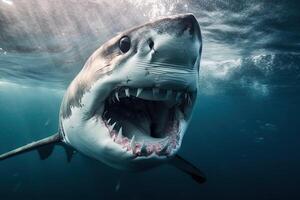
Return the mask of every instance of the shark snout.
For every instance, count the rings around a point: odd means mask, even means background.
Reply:
[[[168,71],[168,68],[176,71],[170,70],[173,74],[179,72],[175,70],[191,70],[197,68],[197,61],[201,53],[201,49],[202,43],[200,30],[199,25],[194,15],[190,14],[186,14],[184,15],[178,15],[166,20],[165,23],[161,22],[160,26],[157,28],[155,33],[150,34],[145,45],[149,46],[150,51],[144,59],[147,60],[150,66],[159,68],[160,66],[163,71]]]
[[[193,14],[184,14],[186,15],[182,15],[182,17],[179,17],[179,24],[181,24],[182,31],[184,31],[188,30],[189,32],[193,37],[200,38],[200,30],[199,25],[197,21],[197,20]]]

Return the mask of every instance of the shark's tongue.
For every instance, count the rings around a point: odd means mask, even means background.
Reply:
[[[165,136],[165,128],[167,123],[169,119],[169,110],[165,104],[165,103],[162,102],[152,101],[148,103],[147,102],[146,108],[147,106],[147,112],[149,113],[150,119],[150,135],[155,138],[161,138]]]

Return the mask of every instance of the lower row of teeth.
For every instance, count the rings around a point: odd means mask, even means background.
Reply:
[[[149,156],[153,154],[155,154],[161,156],[165,155],[166,156],[170,154],[174,149],[176,149],[179,144],[179,134],[174,133],[170,133],[170,135],[164,139],[162,141],[153,143],[144,141],[142,142],[138,142],[135,140],[135,136],[134,136],[130,139],[127,137],[123,136],[122,131],[123,133],[122,127],[120,127],[119,131],[114,130],[115,125],[116,127],[116,122],[109,126],[110,118],[107,122],[106,120],[106,125],[109,129],[110,135],[113,141],[122,146],[122,148],[129,152],[131,151],[134,155],[139,156]],[[175,127],[174,126],[172,130],[177,130],[179,129]]]

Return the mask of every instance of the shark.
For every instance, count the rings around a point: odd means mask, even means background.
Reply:
[[[140,171],[166,164],[172,165],[190,176],[199,183],[204,183],[207,179],[201,170],[178,154],[187,128],[190,122],[196,101],[199,84],[199,72],[202,47],[202,40],[200,28],[198,22],[193,14],[189,13],[163,17],[132,28],[120,33],[102,45],[90,56],[77,76],[73,79],[65,93],[60,107],[58,132],[46,138],[28,144],[0,155],[1,161],[29,151],[38,151],[40,158],[44,160],[51,155],[55,146],[59,145],[63,147],[67,155],[67,160],[71,161],[74,152],[79,152],[84,155],[97,160],[119,170]]]

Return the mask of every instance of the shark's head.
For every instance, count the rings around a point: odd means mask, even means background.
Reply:
[[[68,88],[61,107],[61,132],[65,141],[79,151],[89,156],[121,169],[139,169],[156,165],[174,156],[179,149],[190,118],[197,95],[199,72],[199,67],[202,45],[200,29],[197,21],[193,15],[186,14],[167,17],[133,28],[118,35],[107,42],[92,54],[81,71]]]

